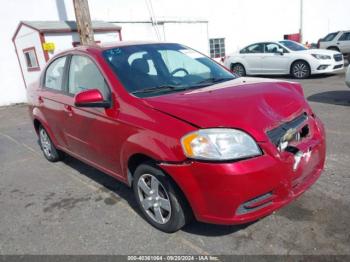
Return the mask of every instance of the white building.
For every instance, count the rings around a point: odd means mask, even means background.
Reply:
[[[25,21],[20,23],[12,39],[25,85],[26,88],[40,77],[41,70],[45,67],[46,63],[56,54],[64,50],[69,49],[80,44],[80,39],[77,30],[77,26],[75,21]],[[92,26],[94,33],[94,38],[96,43],[104,43],[121,41],[121,28],[118,26],[111,23],[96,21],[92,21]]]
[[[172,26],[189,28],[194,20],[205,22],[198,23],[200,31],[207,30],[207,36],[211,39],[217,38],[220,45],[226,53],[234,51],[250,42],[281,39],[284,34],[297,33],[300,26],[300,0],[224,0],[218,1],[204,0],[89,0],[90,11],[92,20],[98,20],[114,22],[123,22],[122,34],[123,40],[134,39],[146,40],[150,38],[172,41],[181,42],[190,46],[197,35],[193,34],[187,35],[185,30],[172,29]],[[1,26],[0,35],[0,77],[0,105],[4,105],[26,101],[25,87],[16,55],[14,46],[11,40],[20,21],[71,20],[75,19],[72,0],[13,0],[9,1],[1,0],[0,17]],[[315,42],[329,32],[333,31],[350,29],[350,20],[348,16],[348,10],[350,10],[350,0],[304,0],[304,13],[303,17],[304,41]],[[132,29],[132,22],[141,22],[145,22],[146,31],[140,32],[140,27]],[[209,41],[203,38],[203,43],[200,51],[209,50]],[[165,22],[156,28],[149,24],[152,16],[154,21]],[[176,25],[170,21],[183,21]],[[204,32],[197,34],[202,36]]]

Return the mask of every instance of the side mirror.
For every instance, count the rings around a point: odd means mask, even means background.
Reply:
[[[284,55],[284,53],[283,49],[278,49],[277,52],[278,54],[283,55]]]
[[[93,89],[89,90],[83,91],[75,95],[74,102],[75,106],[80,107],[97,107],[108,108],[112,105],[109,101],[105,101],[102,94],[101,93],[98,89]]]

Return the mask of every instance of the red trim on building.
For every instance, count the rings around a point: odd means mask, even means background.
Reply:
[[[25,88],[27,88],[27,85],[25,80],[22,66],[20,60],[17,50],[17,48],[15,42],[13,42],[15,47],[15,51],[18,61],[20,67],[21,73]]]
[[[28,67],[28,64],[27,67],[28,72],[36,71],[40,71],[40,67],[39,62],[37,55],[36,50],[34,46],[30,47],[29,47],[22,50],[24,54],[30,51],[34,51],[36,62],[37,66],[35,67]],[[26,59],[25,60],[26,62]]]
[[[49,56],[48,51],[44,50],[43,45],[45,42],[45,37],[43,33],[39,33],[40,37],[41,45],[44,55],[45,61],[48,62],[49,60]]]

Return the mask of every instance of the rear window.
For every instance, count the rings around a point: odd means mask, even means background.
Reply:
[[[340,36],[339,41],[350,41],[350,32],[345,32],[347,33],[343,33],[341,37]]]
[[[57,90],[61,91],[62,89],[63,77],[66,60],[66,57],[62,57],[57,59],[49,65],[46,71],[45,80],[45,84],[44,82],[45,87],[50,89]]]

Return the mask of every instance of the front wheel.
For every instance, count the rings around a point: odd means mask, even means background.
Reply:
[[[134,193],[139,207],[148,222],[159,230],[169,233],[177,231],[183,227],[186,223],[185,206],[181,197],[175,185],[159,168],[152,164],[141,164],[136,170],[134,174],[133,187]]]
[[[292,64],[291,71],[292,76],[297,79],[304,79],[309,77],[310,75],[310,68],[308,64],[304,61],[297,61]]]

